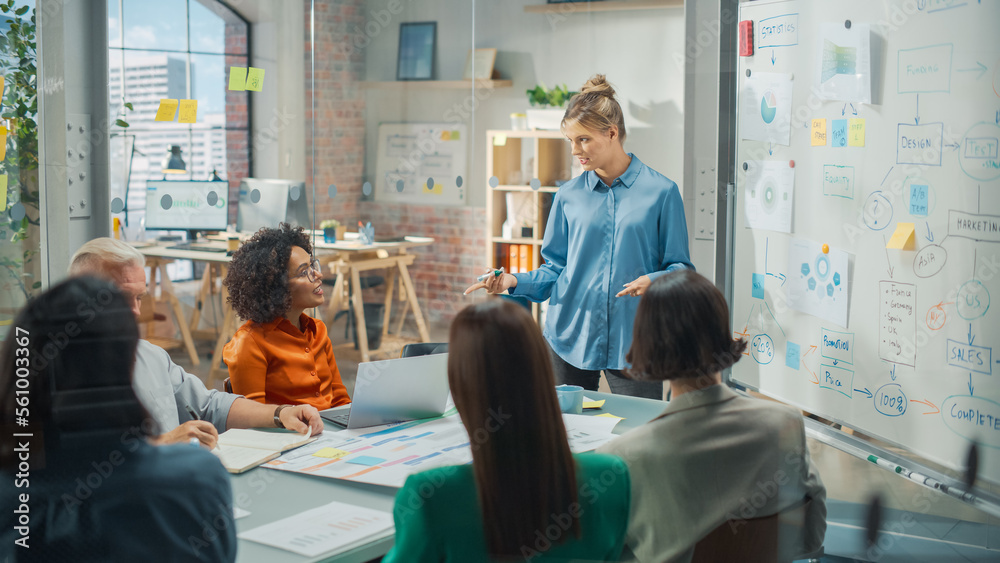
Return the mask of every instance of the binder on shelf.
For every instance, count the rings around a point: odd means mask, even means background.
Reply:
[[[510,273],[520,273],[520,256],[519,245],[513,244],[509,245],[509,268],[507,271]]]
[[[530,271],[532,268],[532,255],[531,251],[532,249],[531,245],[525,244],[519,244],[519,253],[518,257],[519,261],[519,272],[524,273]]]

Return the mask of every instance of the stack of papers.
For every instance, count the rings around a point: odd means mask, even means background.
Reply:
[[[342,552],[377,535],[393,531],[393,518],[390,513],[338,502],[331,503],[238,534],[239,538],[275,547],[310,557],[314,557],[327,552],[334,551]]]

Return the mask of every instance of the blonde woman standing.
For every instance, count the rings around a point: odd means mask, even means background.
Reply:
[[[640,297],[655,279],[677,269],[691,269],[686,222],[681,194],[676,183],[641,162],[638,157],[624,150],[626,131],[622,109],[604,75],[595,75],[571,98],[561,128],[584,172],[561,187],[553,200],[541,251],[545,263],[533,272],[492,276],[468,288],[466,293],[485,287],[488,293],[506,292],[539,302],[550,300],[543,333],[551,349],[557,383],[575,384],[596,391],[602,369],[613,393],[662,399],[662,382],[633,381],[624,377],[622,370],[627,367],[625,356],[631,345],[633,321]]]

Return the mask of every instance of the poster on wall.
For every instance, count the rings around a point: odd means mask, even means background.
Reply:
[[[740,112],[740,132],[742,139],[769,142],[789,146],[792,94],[793,89],[792,78],[789,74],[759,72],[746,79],[743,87]]]
[[[464,203],[467,162],[466,128],[464,124],[442,123],[384,123],[379,125],[376,166],[375,199],[379,201],[403,202],[430,205],[456,205]]]
[[[817,96],[821,99],[870,104],[872,98],[870,28],[870,24],[856,24],[849,28],[841,23],[825,23],[821,25],[819,37],[820,46],[817,50]]]

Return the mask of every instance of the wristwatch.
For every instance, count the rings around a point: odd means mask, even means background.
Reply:
[[[290,405],[278,405],[274,411],[273,420],[275,427],[280,428],[285,428],[284,424],[280,421],[280,413],[283,409],[292,406]]]

